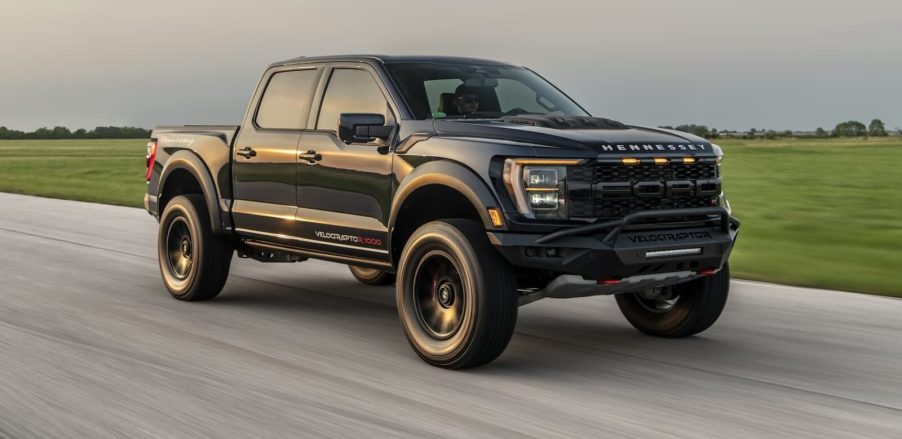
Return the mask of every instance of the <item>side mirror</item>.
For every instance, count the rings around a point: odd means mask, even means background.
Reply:
[[[387,139],[392,133],[394,126],[384,126],[385,122],[385,117],[380,114],[358,113],[342,113],[339,118],[338,135],[341,140],[348,144],[356,142],[363,143],[372,141],[376,139]]]

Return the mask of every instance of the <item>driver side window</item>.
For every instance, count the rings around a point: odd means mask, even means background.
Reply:
[[[374,78],[368,71],[360,69],[340,68],[333,71],[323,98],[315,129],[337,131],[340,113],[363,113],[380,114],[384,116],[387,124],[393,124],[392,116],[386,100]]]

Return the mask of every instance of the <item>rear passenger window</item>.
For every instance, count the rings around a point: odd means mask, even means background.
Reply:
[[[321,72],[315,69],[278,72],[271,77],[263,95],[255,120],[256,124],[261,128],[278,129],[305,129],[313,95]]]
[[[357,69],[336,69],[332,74],[323,99],[317,123],[317,129],[337,131],[338,120],[341,113],[366,113],[385,115],[386,123],[392,123],[388,110],[388,104],[373,76],[368,71]]]

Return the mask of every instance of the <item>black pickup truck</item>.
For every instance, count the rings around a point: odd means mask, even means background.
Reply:
[[[335,56],[291,59],[267,67],[249,104],[241,126],[157,126],[148,145],[145,208],[159,220],[158,254],[163,280],[171,295],[183,301],[215,298],[225,284],[233,255],[268,262],[297,262],[312,258],[347,264],[358,281],[375,286],[396,283],[397,309],[411,347],[427,363],[446,368],[474,367],[491,361],[502,353],[513,334],[519,306],[541,299],[613,295],[628,321],[642,332],[661,337],[683,337],[703,331],[716,321],[726,302],[729,285],[728,259],[739,225],[721,191],[721,148],[701,138],[678,131],[631,126],[606,118],[594,117],[552,84],[527,68],[487,60],[445,57]]]

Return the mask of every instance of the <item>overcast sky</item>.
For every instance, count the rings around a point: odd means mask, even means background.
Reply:
[[[5,2],[0,21],[0,126],[31,130],[41,126],[94,127],[100,125],[131,125],[149,127],[159,124],[238,123],[264,66],[274,61],[305,55],[360,53],[461,55],[490,58],[533,67],[597,115],[639,125],[698,123],[720,128],[812,129],[851,119],[883,118],[888,128],[902,128],[902,0],[772,0],[462,1],[222,1],[35,0]]]

